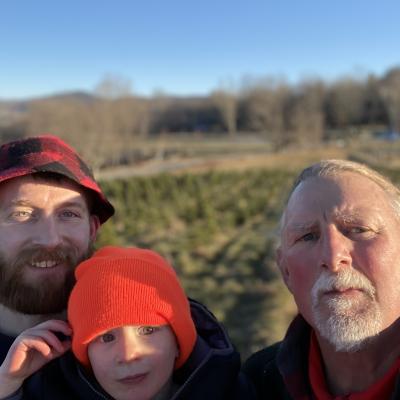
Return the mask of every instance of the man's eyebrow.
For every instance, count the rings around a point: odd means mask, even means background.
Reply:
[[[89,208],[85,201],[86,200],[81,200],[75,199],[77,200],[69,200],[62,203],[56,205],[55,209],[60,210],[67,208],[73,208],[78,209],[83,212],[85,211],[89,211]]]
[[[58,208],[72,207],[77,208],[86,209],[87,207],[87,205],[85,201],[83,199],[82,201],[78,200],[72,200],[65,202],[59,204],[57,207]]]
[[[309,222],[293,222],[288,224],[286,228],[288,230],[292,232],[302,232],[316,227],[316,223],[311,221]]]
[[[72,207],[84,209],[86,208],[86,203],[83,201],[82,203],[81,201],[77,199],[78,200],[70,200],[59,204],[57,207],[58,208]],[[27,199],[18,199],[16,200],[12,200],[10,206],[10,207],[17,206],[26,206],[33,207],[33,204]]]
[[[364,219],[367,215],[368,217],[370,213],[367,212],[371,210],[355,209],[354,210],[348,211],[341,211],[335,212],[335,218],[344,222],[357,222],[361,219]]]
[[[32,204],[29,200],[25,199],[18,199],[16,200],[12,200],[10,206],[32,206]]]
[[[348,214],[350,213],[341,213],[337,214],[336,218],[341,221],[347,223],[351,223],[356,222],[360,220],[360,214],[356,213]]]

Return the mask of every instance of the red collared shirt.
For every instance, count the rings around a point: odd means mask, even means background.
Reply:
[[[393,365],[382,378],[377,381],[364,391],[352,393],[347,395],[334,396],[330,394],[327,387],[322,364],[320,349],[314,331],[311,335],[309,354],[309,378],[314,395],[319,400],[389,400],[394,390],[396,377],[400,368],[400,359],[399,357]]]

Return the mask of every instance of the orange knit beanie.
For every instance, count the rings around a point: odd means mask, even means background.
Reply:
[[[68,305],[68,318],[73,330],[72,347],[73,352],[79,361],[85,366],[90,367],[87,351],[88,344],[101,333],[125,325],[169,325],[174,332],[179,346],[179,356],[176,361],[175,368],[181,367],[190,355],[196,340],[196,331],[191,317],[189,303],[173,268],[158,254],[149,250],[134,248],[124,248],[112,246],[108,246],[99,250],[89,259],[81,263],[77,268],[75,274],[77,282],[71,293]]]

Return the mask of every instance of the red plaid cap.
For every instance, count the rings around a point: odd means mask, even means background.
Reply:
[[[75,150],[59,138],[51,135],[41,135],[43,136],[31,137],[6,143],[0,147],[0,182],[14,178],[40,172],[50,172],[59,174],[72,180],[92,193],[94,201],[92,212],[99,217],[100,222],[103,223],[114,214],[114,208],[104,195],[96,181],[90,169],[84,161],[80,158]]]

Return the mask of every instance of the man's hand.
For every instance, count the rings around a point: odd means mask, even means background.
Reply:
[[[58,357],[65,353],[71,346],[70,340],[61,341],[56,335],[56,332],[66,336],[70,336],[72,332],[70,327],[66,322],[59,320],[50,320],[40,324],[21,333],[15,340],[10,348],[6,357],[3,363],[0,367],[0,398],[6,397],[17,391],[22,385],[25,379],[37,371],[47,363],[53,359]]]

